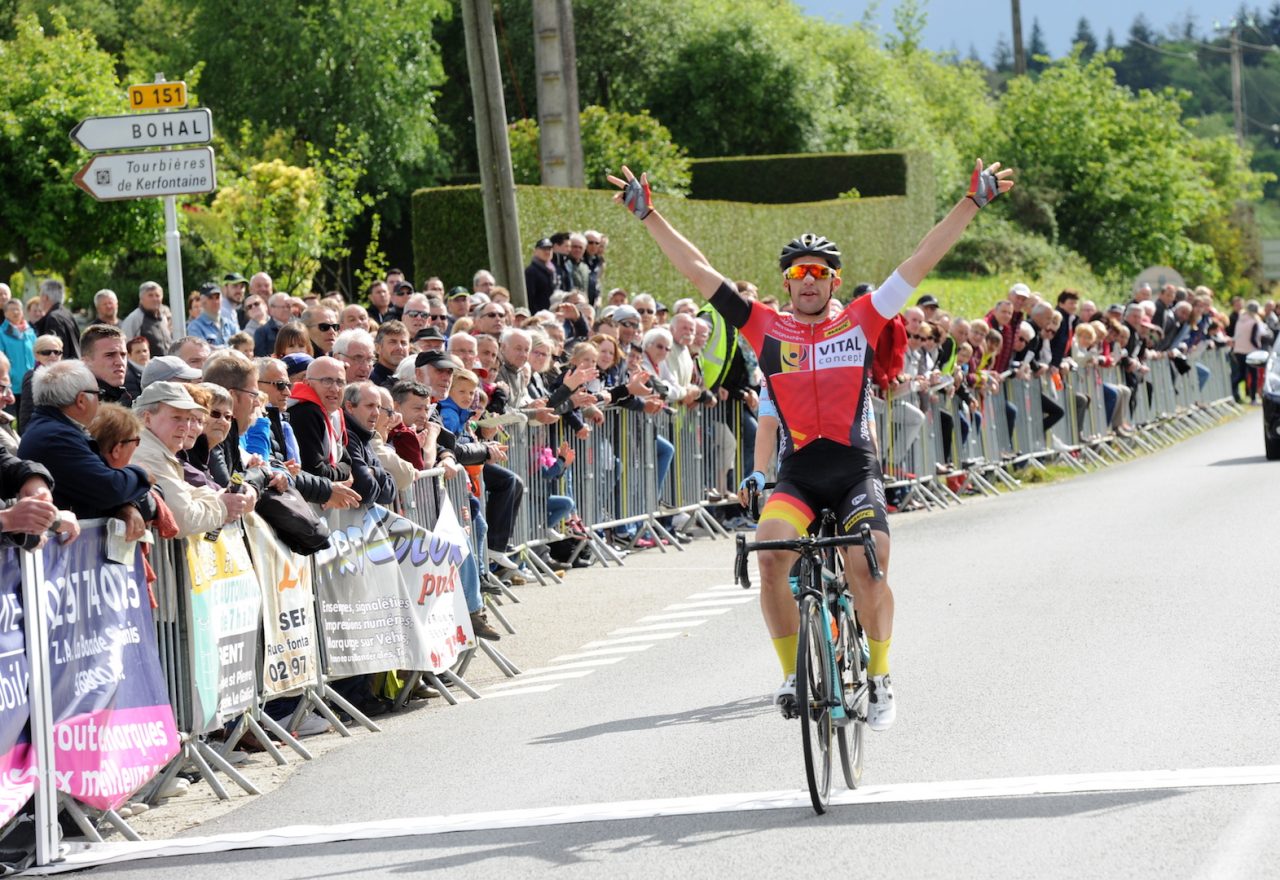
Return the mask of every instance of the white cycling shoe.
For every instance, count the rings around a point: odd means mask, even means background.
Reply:
[[[787,677],[779,688],[773,694],[773,705],[780,709],[785,718],[793,718],[796,714],[796,677],[793,673]]]
[[[892,726],[896,717],[896,705],[889,673],[870,677],[869,696],[867,714],[867,726],[874,731],[884,731]]]

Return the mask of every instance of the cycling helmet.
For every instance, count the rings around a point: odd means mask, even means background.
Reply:
[[[823,258],[832,268],[837,269],[841,268],[841,255],[837,247],[825,237],[812,233],[804,233],[787,244],[782,250],[780,257],[780,268],[784,270],[789,266],[796,257],[811,256]]]

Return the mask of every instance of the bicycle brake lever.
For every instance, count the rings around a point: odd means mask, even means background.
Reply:
[[[746,540],[746,536],[739,533],[736,537],[737,552],[735,562],[735,578],[738,584],[744,589],[751,589],[751,584],[749,578],[747,560],[747,555],[745,547]]]
[[[883,579],[883,573],[879,567],[874,540],[869,525],[863,524],[860,529],[860,533],[869,571],[874,580],[879,580]]]
[[[753,484],[749,489],[749,506],[750,516],[752,520],[758,522],[760,514],[760,492]]]

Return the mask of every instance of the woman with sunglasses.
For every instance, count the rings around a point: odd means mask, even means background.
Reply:
[[[622,168],[624,177],[608,177],[619,190],[614,199],[632,212],[643,224],[673,266],[740,332],[756,353],[783,427],[777,486],[760,517],[757,541],[784,541],[802,536],[822,508],[834,509],[845,533],[854,533],[863,522],[872,527],[884,579],[873,579],[861,547],[844,548],[845,571],[870,644],[868,726],[877,731],[890,728],[896,715],[888,663],[894,604],[887,578],[890,549],[882,474],[870,425],[871,404],[864,367],[873,359],[871,344],[986,204],[1013,186],[1012,174],[995,163],[987,168],[980,159],[975,162],[967,193],[877,290],[829,316],[830,302],[840,286],[841,253],[827,238],[808,232],[786,244],[780,255],[781,284],[793,309],[783,314],[741,299],[733,282],[712,267],[705,256],[654,208],[647,177]],[[795,716],[795,677],[799,615],[787,578],[797,555],[786,550],[759,553],[762,612],[785,678],[773,699],[787,717]],[[747,479],[763,489],[764,475],[756,471]]]
[[[57,335],[47,334],[36,338],[33,348],[34,364],[21,381],[21,392],[18,396],[18,426],[19,432],[25,429],[34,409],[33,382],[35,374],[43,367],[61,361],[63,354],[63,342]]]

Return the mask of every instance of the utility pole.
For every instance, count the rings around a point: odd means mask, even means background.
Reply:
[[[532,5],[535,48],[541,175],[543,186],[585,187],[580,131],[580,112],[576,70],[576,49],[571,2],[567,0],[534,0]]]
[[[513,303],[527,306],[527,295],[524,287],[523,256],[519,235],[518,218],[501,75],[491,0],[461,0],[462,11],[478,151],[483,206],[490,265],[499,283],[509,289]]]
[[[1243,102],[1242,85],[1242,50],[1240,38],[1240,27],[1239,23],[1234,23],[1230,32],[1232,100],[1234,117],[1235,132],[1238,145],[1243,147],[1245,143],[1245,136]]]
[[[1012,14],[1013,47],[1015,76],[1027,75],[1027,63],[1023,44],[1021,18],[1020,0],[1011,0]]]

